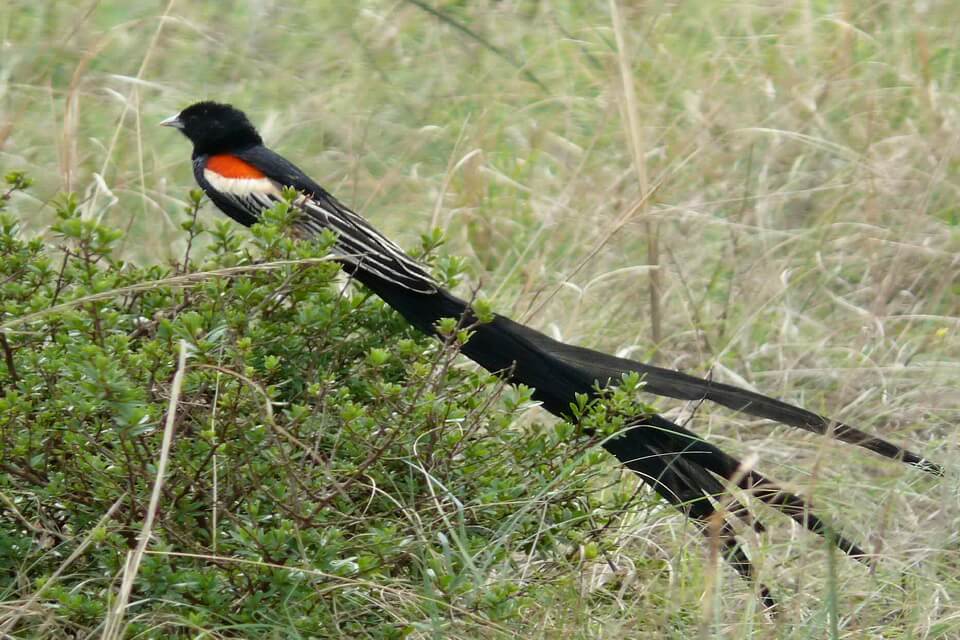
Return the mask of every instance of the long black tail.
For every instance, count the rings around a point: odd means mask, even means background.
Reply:
[[[832,437],[868,449],[888,458],[902,461],[934,474],[942,475],[942,467],[915,453],[846,424],[749,390],[563,343],[505,317],[497,315],[492,322],[475,326],[473,337],[461,351],[489,371],[513,371],[511,380],[534,387],[545,408],[556,415],[566,415],[577,393],[593,394],[597,385],[617,384],[625,373],[639,372],[645,383],[645,391],[655,395],[690,401],[708,400],[737,411]],[[434,325],[440,317],[465,318],[473,322],[469,304],[444,290],[428,294],[416,293],[357,270],[354,275],[371,288],[416,327],[431,335],[435,333]]]
[[[300,194],[292,203],[302,214],[295,223],[295,234],[308,237],[329,229],[338,235],[333,250],[345,268],[423,332],[435,336],[435,324],[442,318],[459,318],[472,325],[473,335],[461,351],[487,370],[508,376],[511,381],[528,385],[547,410],[565,418],[579,394],[596,395],[598,387],[618,384],[625,373],[641,373],[649,393],[684,400],[709,400],[741,412],[834,437],[940,475],[942,468],[918,455],[845,424],[752,391],[558,342],[532,329],[499,315],[490,322],[477,324],[469,304],[439,287],[425,268],[287,160],[260,144],[260,138],[243,114],[229,106],[206,102],[187,109],[205,113],[218,113],[237,126],[246,144],[229,152],[265,176],[249,182],[258,184],[255,191],[224,192],[207,181],[207,157],[194,138],[194,170],[197,180],[218,207],[243,225],[254,224],[265,209],[280,201],[281,187],[291,187]],[[815,533],[826,535],[851,556],[864,555],[853,543],[833,534],[800,498],[784,490],[684,428],[658,415],[649,415],[623,433],[604,442],[605,447],[666,499],[703,525],[705,531],[717,536],[729,561],[744,577],[753,575],[753,567],[737,541],[731,525],[722,512],[750,521],[746,507],[728,496],[722,481],[734,483]],[[773,603],[768,590],[760,588],[765,603]],[[179,117],[167,122],[184,126]],[[727,503],[729,507],[719,511],[715,505]],[[755,529],[763,529],[759,522],[751,522]]]
[[[566,418],[577,394],[595,395],[597,387],[618,383],[624,373],[640,372],[645,383],[644,390],[657,395],[686,400],[706,399],[738,411],[837,438],[936,474],[942,473],[941,467],[919,455],[840,422],[748,390],[566,344],[502,316],[495,316],[491,322],[473,325],[473,334],[461,352],[491,372],[504,372],[512,382],[529,385],[546,410]],[[745,506],[730,496],[721,481],[735,481],[739,487],[814,533],[827,537],[843,551],[864,561],[866,555],[857,545],[830,529],[806,502],[684,428],[658,415],[651,415],[602,445],[665,499],[699,523],[705,534],[716,536],[726,558],[743,577],[752,578],[754,570],[723,513],[718,513],[717,504],[727,504],[726,513],[748,520],[757,531],[764,529],[759,522],[751,520]],[[469,304],[444,290],[422,294],[395,285],[349,265],[348,269],[421,331],[435,335],[435,323],[442,317],[465,318],[468,323],[474,323]],[[775,604],[769,590],[760,584],[760,598],[767,607]]]
[[[691,401],[708,400],[737,411],[817,433],[832,436],[840,440],[866,448],[888,458],[899,460],[936,474],[942,474],[941,467],[917,454],[846,424],[764,395],[738,387],[696,377],[673,370],[658,367],[559,342],[536,331],[505,318],[498,317],[493,324],[493,333],[510,334],[527,343],[530,349],[546,354],[555,363],[560,363],[601,384],[618,383],[624,373],[635,372],[640,374],[645,382],[645,391],[656,395]]]

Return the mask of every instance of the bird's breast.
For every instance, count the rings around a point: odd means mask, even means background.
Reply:
[[[240,158],[229,154],[211,155],[204,165],[203,176],[214,189],[223,193],[240,197],[257,193],[278,195],[280,191],[275,182],[270,179],[256,167]]]

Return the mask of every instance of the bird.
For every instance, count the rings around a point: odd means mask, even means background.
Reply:
[[[430,271],[284,157],[268,148],[245,113],[229,104],[201,100],[159,123],[179,130],[193,144],[192,163],[195,180],[217,208],[243,226],[251,226],[293,190],[294,234],[308,239],[330,229],[336,236],[333,252],[345,272],[381,298],[422,333],[442,339],[437,323],[443,318],[458,318],[473,331],[459,351],[487,370],[533,389],[533,396],[546,411],[569,420],[579,395],[594,399],[632,373],[640,376],[646,393],[687,401],[710,401],[742,413],[839,439],[940,476],[941,466],[916,453],[844,423],[751,390],[561,342],[498,313],[482,322],[470,304],[440,285]],[[755,569],[729,519],[720,510],[718,502],[724,497],[727,514],[750,524],[757,532],[765,529],[726,488],[724,483],[733,483],[812,532],[823,536],[852,557],[867,562],[869,555],[815,514],[806,501],[686,428],[656,413],[644,413],[615,435],[604,440],[601,445],[659,495],[701,526],[700,531],[719,540],[725,558],[740,575],[754,582],[764,609],[773,610],[777,602],[770,589],[755,577]]]

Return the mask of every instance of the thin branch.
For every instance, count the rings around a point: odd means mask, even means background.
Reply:
[[[93,541],[97,531],[110,520],[122,504],[128,494],[124,493],[116,500],[104,515],[89,532],[81,543],[70,555],[54,572],[51,576],[44,581],[43,585],[26,600],[23,604],[18,606],[0,628],[0,633],[9,634],[14,628],[18,620],[30,610],[43,595],[49,589],[57,582],[59,578],[73,562],[83,554]]]

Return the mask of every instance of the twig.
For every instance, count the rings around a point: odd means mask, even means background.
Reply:
[[[36,535],[45,536],[56,538],[61,542],[65,542],[69,539],[59,532],[31,523],[17,508],[13,500],[4,493],[0,491],[0,500],[23,525]]]
[[[252,265],[246,265],[203,272],[195,272],[152,281],[141,282],[136,284],[82,297],[8,320],[0,324],[0,332],[87,303],[111,298],[141,291],[153,290],[159,287],[191,287],[216,277],[228,277],[260,271],[267,271],[294,264],[313,264],[334,261],[333,255],[320,258],[313,258],[294,260],[284,260]]]
[[[5,332],[0,331],[0,346],[2,346],[5,361],[9,377],[15,383],[19,378],[17,374],[13,357],[13,353],[6,336]]]
[[[183,262],[179,271],[184,274],[189,271],[190,254],[192,249],[194,239],[198,236],[197,227],[198,215],[202,201],[202,198],[191,202],[188,213],[191,217],[191,223],[189,228],[186,248],[184,253]]]
[[[70,555],[54,572],[51,576],[44,581],[43,585],[26,600],[22,605],[18,606],[7,620],[0,627],[0,634],[10,634],[19,619],[28,612],[50,587],[54,585],[62,574],[75,560],[81,556],[93,541],[95,535],[100,527],[110,520],[128,495],[124,493],[117,499],[104,515],[89,532],[81,543]]]

